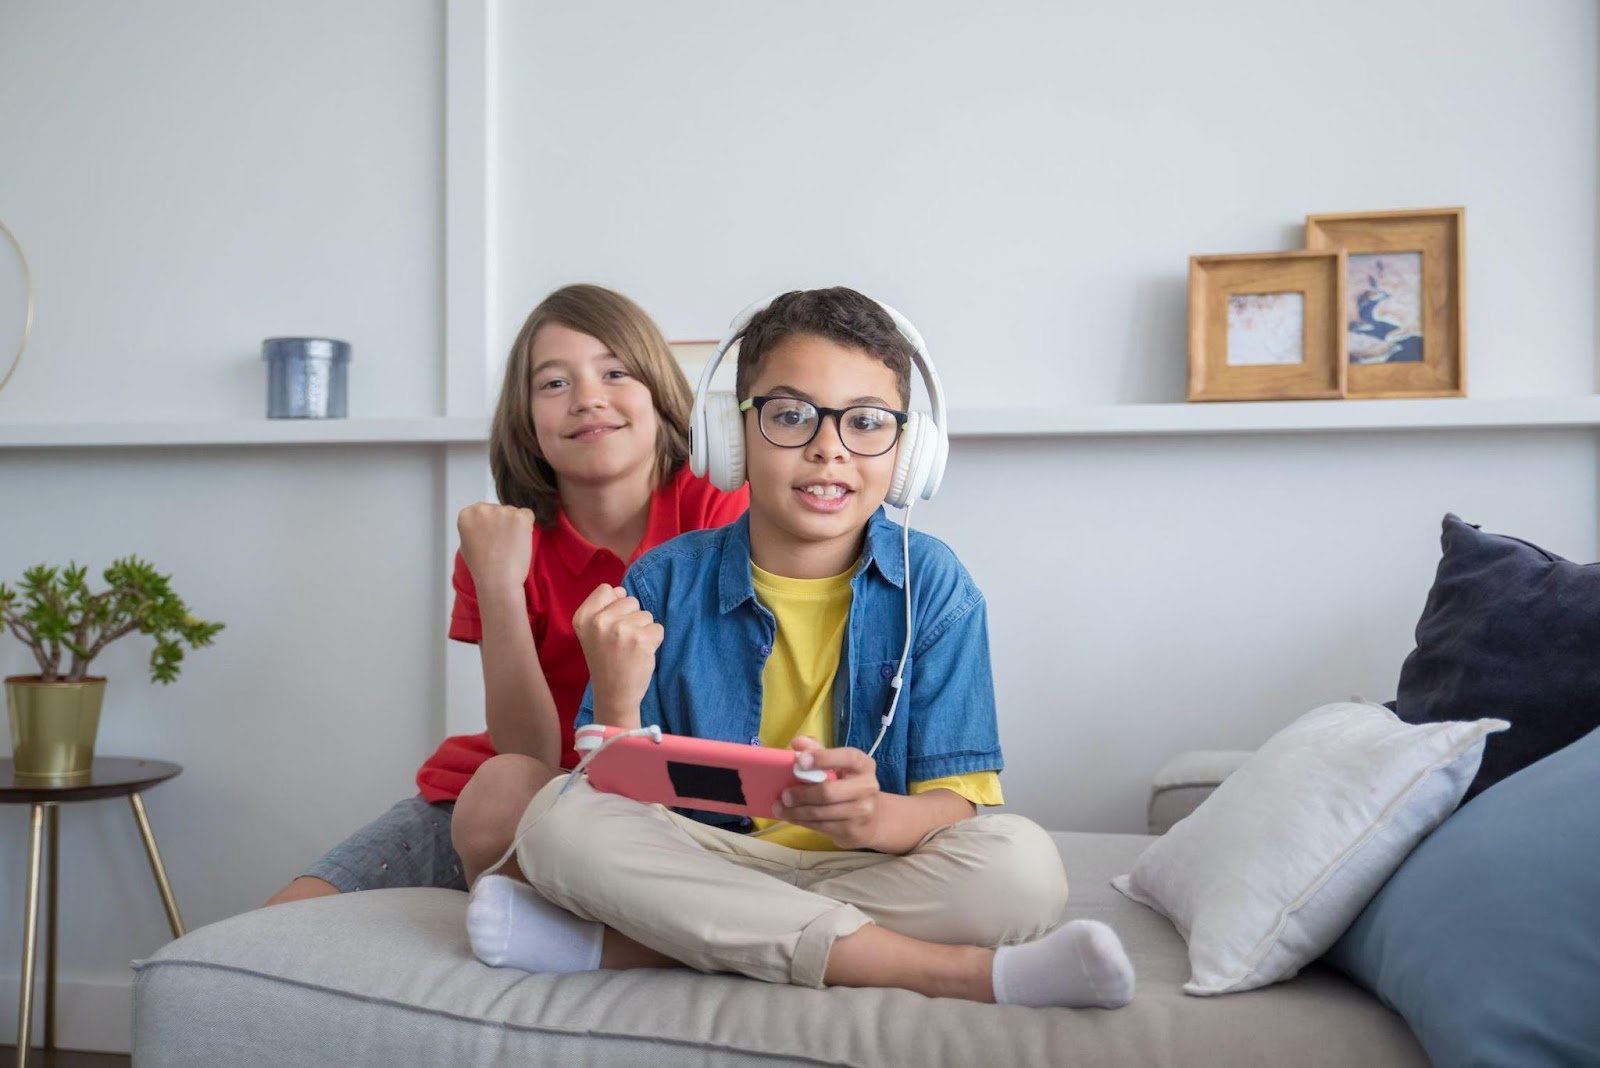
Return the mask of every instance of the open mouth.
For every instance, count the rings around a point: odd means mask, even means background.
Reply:
[[[834,482],[808,482],[794,487],[793,492],[803,506],[811,510],[826,513],[837,512],[846,506],[854,491],[842,483]]]

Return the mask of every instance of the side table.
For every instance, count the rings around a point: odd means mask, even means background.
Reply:
[[[0,760],[0,804],[27,804],[31,806],[31,831],[17,1046],[17,1067],[25,1068],[29,1052],[34,982],[37,959],[37,934],[45,831],[48,824],[48,921],[46,937],[44,1049],[55,1049],[55,1016],[59,833],[59,809],[62,804],[123,796],[128,797],[174,937],[182,937],[184,929],[140,793],[181,773],[181,766],[170,762],[118,757],[96,757],[87,777],[61,785],[16,776],[13,760]]]

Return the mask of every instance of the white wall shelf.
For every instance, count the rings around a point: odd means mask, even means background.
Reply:
[[[1118,405],[1046,408],[953,408],[949,414],[954,438],[1114,437],[1316,433],[1361,431],[1482,430],[1600,427],[1600,395],[1575,397]],[[409,419],[280,420],[27,423],[0,420],[0,448],[61,448],[417,444],[483,444],[487,439],[488,419],[473,417],[425,417]]]
[[[425,417],[408,419],[244,420],[225,421],[19,422],[0,420],[0,448],[57,448],[237,446],[411,444],[472,444],[486,441],[488,420],[484,418]]]
[[[1396,430],[1523,429],[1600,426],[1600,396],[1470,399],[1465,398],[1280,402],[1139,404],[1042,409],[1025,408],[951,409],[951,436],[960,438],[1218,435]]]

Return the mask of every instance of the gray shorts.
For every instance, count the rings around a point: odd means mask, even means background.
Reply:
[[[345,893],[362,890],[409,887],[436,887],[467,890],[460,860],[453,847],[450,832],[454,802],[429,803],[419,795],[399,801],[385,813],[338,844],[302,874],[323,879]]]

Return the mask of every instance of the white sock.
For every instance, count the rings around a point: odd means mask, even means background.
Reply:
[[[473,952],[483,963],[496,967],[512,967],[539,973],[563,973],[594,970],[599,968],[604,927],[600,922],[582,919],[542,898],[531,886],[501,875],[488,875],[480,878],[473,888],[467,914],[467,928]]]
[[[997,948],[991,973],[996,1003],[1042,1007],[1046,1006],[1120,1008],[1132,1000],[1135,984],[1134,970],[1116,933],[1107,924],[1091,920],[1075,920],[1030,943]]]

